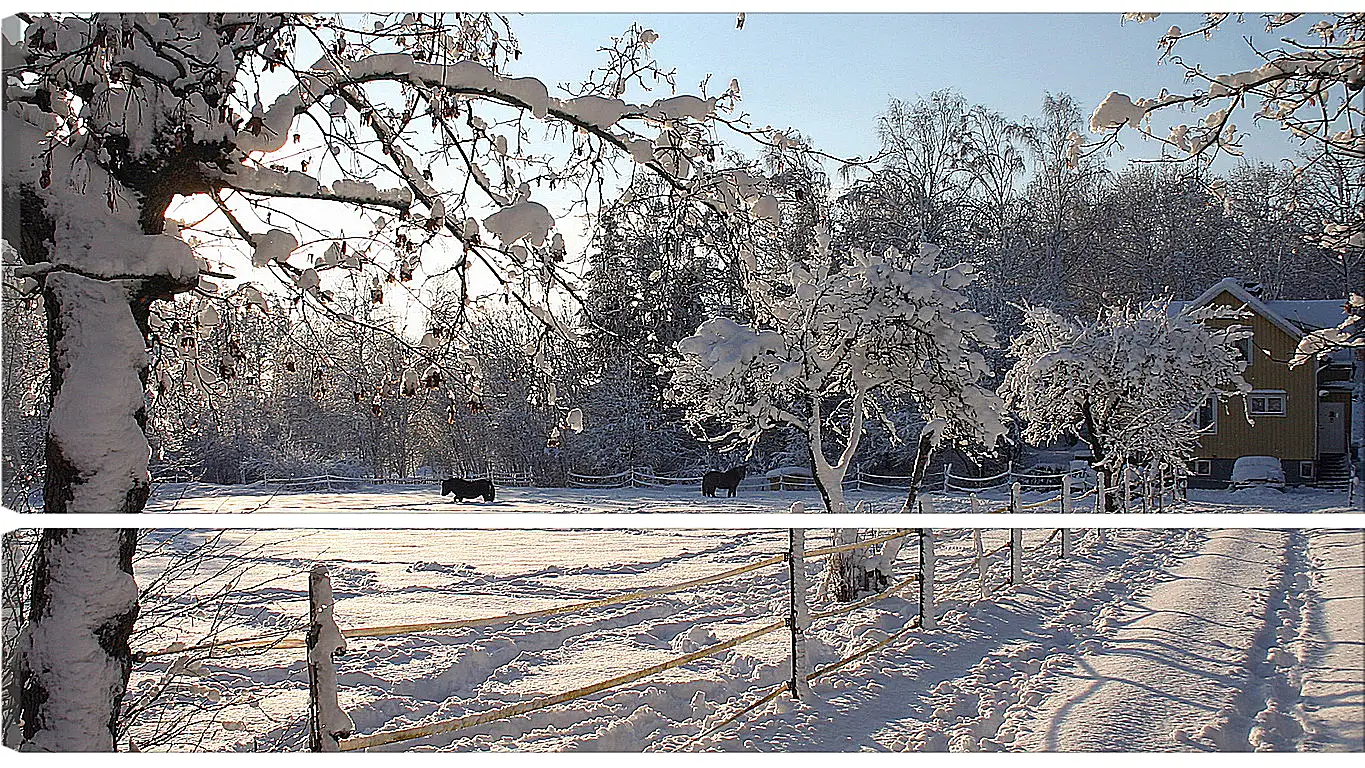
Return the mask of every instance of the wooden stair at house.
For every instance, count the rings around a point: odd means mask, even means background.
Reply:
[[[1349,488],[1351,476],[1349,460],[1347,454],[1324,454],[1319,457],[1317,471],[1316,486],[1323,489],[1344,490]]]

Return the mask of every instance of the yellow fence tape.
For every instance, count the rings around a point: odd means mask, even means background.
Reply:
[[[622,675],[591,685],[554,695],[537,697],[517,704],[490,711],[439,722],[344,739],[340,741],[341,751],[353,751],[450,732],[546,708],[571,701],[615,687],[621,686],[720,652],[786,627],[786,621],[778,621],[717,644],[647,668]]]
[[[786,554],[780,554],[722,572],[665,586],[616,595],[609,597],[533,611],[461,620],[364,627],[343,628],[343,637],[351,638],[382,637],[499,624],[602,607],[684,590],[726,579],[786,561]],[[172,646],[165,649],[141,653],[144,658],[216,648],[241,651],[303,648],[306,644],[303,638],[282,638],[278,636],[263,636],[180,647]]]

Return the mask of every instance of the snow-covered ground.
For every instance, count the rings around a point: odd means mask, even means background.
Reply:
[[[147,508],[147,512],[244,513],[432,512],[567,513],[787,513],[794,501],[805,501],[810,509],[818,509],[821,501],[814,491],[778,491],[741,489],[736,498],[702,496],[697,487],[589,489],[575,488],[498,488],[496,501],[471,500],[457,503],[439,496],[439,486],[373,485],[306,491],[273,490],[263,486],[222,486],[199,483],[170,483],[157,486]],[[1191,489],[1190,502],[1169,511],[1232,513],[1281,512],[1349,512],[1346,493],[1294,487],[1285,492],[1257,489],[1233,492]],[[849,505],[863,504],[865,512],[900,512],[905,497],[901,491],[849,491]],[[971,512],[969,497],[966,493],[930,494],[934,512]],[[989,509],[1007,505],[1007,494],[1002,488],[978,494]],[[1057,497],[1058,491],[1024,493],[1024,504]],[[1077,501],[1074,512],[1093,512],[1094,496]],[[1060,511],[1059,504],[1032,512]]]
[[[385,748],[447,750],[1129,750],[1364,749],[1365,667],[1361,608],[1365,593],[1365,531],[1177,530],[1157,529],[1082,533],[1072,558],[1061,560],[1051,531],[1026,531],[1025,585],[1009,587],[1003,553],[988,572],[989,599],[979,598],[970,530],[938,531],[938,628],[917,629],[815,681],[811,701],[793,703],[784,695],[705,736],[787,677],[789,635],[783,630],[627,686],[508,719]],[[306,572],[316,561],[330,564],[342,628],[497,616],[667,585],[716,573],[783,551],[788,537],[781,531],[595,530],[252,531],[153,533],[136,565],[144,583],[179,560],[175,556],[216,535],[215,557],[158,589],[187,609],[231,579],[238,589],[218,608],[199,605],[194,626],[140,630],[134,646],[145,650],[198,641],[218,627],[221,636],[241,636],[296,625],[307,610]],[[569,690],[656,664],[779,620],[787,613],[786,570],[780,563],[721,582],[617,605],[499,625],[353,640],[339,663],[340,698],[361,735],[438,721]],[[303,649],[292,648],[193,663],[164,697],[131,732],[139,744],[170,722],[201,746],[216,749],[297,749],[303,743],[307,684]],[[918,590],[815,623],[809,632],[811,662],[816,670],[887,638],[917,615]],[[136,666],[134,693],[164,681],[167,656]],[[900,557],[897,579],[913,573],[919,559],[913,536]],[[824,572],[810,562],[812,612],[831,607],[815,597]],[[984,532],[985,550],[1004,543],[1005,531]],[[830,541],[811,531],[809,548]]]

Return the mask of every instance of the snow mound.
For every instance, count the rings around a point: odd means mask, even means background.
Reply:
[[[690,653],[716,644],[720,641],[711,631],[701,626],[694,626],[676,636],[670,641],[670,648],[679,653]]]

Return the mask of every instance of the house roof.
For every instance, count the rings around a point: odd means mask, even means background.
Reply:
[[[1170,302],[1168,311],[1174,315],[1206,305],[1225,291],[1244,303],[1248,308],[1283,330],[1296,340],[1308,332],[1340,325],[1346,318],[1343,300],[1288,300],[1265,302],[1249,292],[1237,279],[1228,277],[1219,281],[1194,300],[1185,302]]]
[[[1338,299],[1330,300],[1295,300],[1266,302],[1267,306],[1306,331],[1337,327],[1346,320],[1343,300]]]

